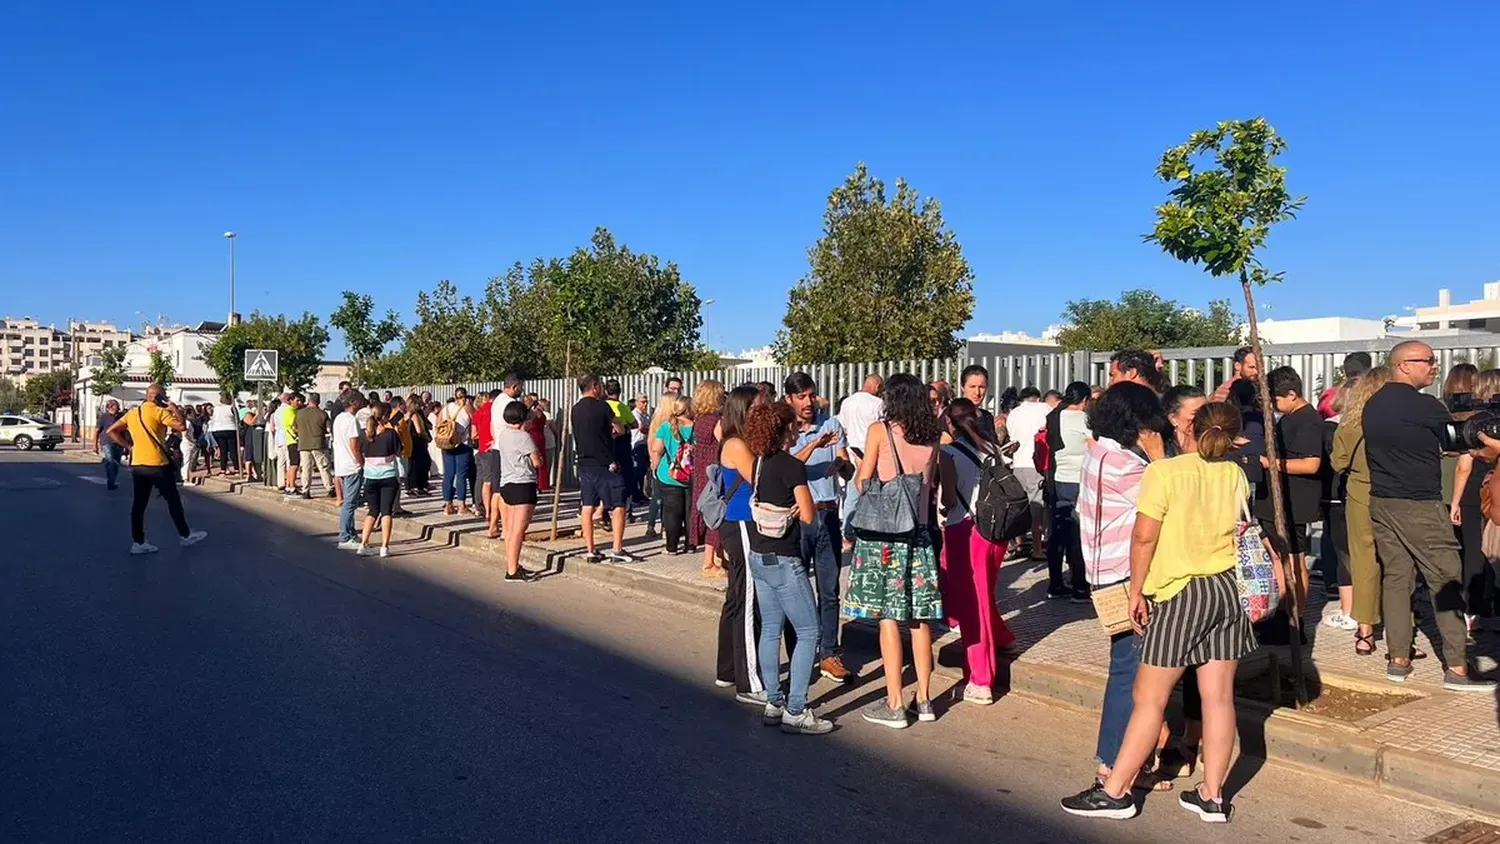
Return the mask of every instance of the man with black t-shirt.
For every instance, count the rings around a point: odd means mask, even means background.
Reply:
[[[614,411],[601,397],[602,386],[598,376],[587,374],[579,377],[578,382],[581,397],[572,410],[571,425],[574,437],[580,490],[582,532],[587,552],[584,559],[589,562],[599,562],[607,558],[596,550],[594,534],[594,509],[600,506],[611,514],[612,549],[607,556],[610,561],[623,563],[640,562],[640,558],[624,549],[623,543],[626,520],[626,485],[622,469],[616,458],[614,441],[620,427]]]
[[[1472,677],[1467,662],[1460,549],[1442,493],[1441,462],[1445,431],[1452,418],[1438,399],[1420,392],[1436,379],[1438,361],[1431,348],[1418,340],[1399,342],[1388,357],[1393,379],[1366,402],[1362,420],[1371,481],[1371,517],[1378,556],[1382,563],[1382,613],[1390,656],[1386,675],[1393,682],[1403,682],[1412,672],[1412,599],[1417,568],[1429,586],[1441,638],[1445,664],[1444,687],[1456,691],[1491,692],[1497,684]]]
[[[1297,372],[1291,366],[1282,366],[1268,374],[1268,383],[1276,409],[1281,415],[1274,428],[1287,523],[1280,529],[1273,528],[1275,521],[1270,484],[1257,484],[1254,512],[1267,536],[1279,536],[1286,541],[1285,551],[1294,557],[1298,606],[1304,606],[1308,587],[1306,556],[1309,544],[1308,526],[1321,518],[1323,444],[1324,428],[1321,416],[1305,398],[1303,383]],[[1269,459],[1262,454],[1260,461],[1263,468],[1269,468]]]

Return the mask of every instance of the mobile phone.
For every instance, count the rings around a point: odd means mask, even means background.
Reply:
[[[1018,441],[1013,441],[1001,447],[1000,452],[1006,456],[1011,456],[1017,451],[1021,443]]]

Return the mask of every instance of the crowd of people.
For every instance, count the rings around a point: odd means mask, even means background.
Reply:
[[[1140,811],[1132,789],[1160,790],[1195,772],[1202,782],[1179,795],[1179,805],[1211,823],[1229,820],[1223,787],[1235,738],[1234,681],[1238,661],[1261,644],[1291,645],[1290,606],[1305,606],[1314,555],[1332,607],[1322,624],[1355,632],[1355,653],[1371,657],[1383,625],[1388,679],[1402,683],[1425,655],[1414,646],[1413,616],[1434,622],[1447,690],[1492,692],[1496,683],[1475,675],[1468,652],[1477,619],[1497,612],[1494,560],[1500,556],[1500,495],[1488,496],[1500,442],[1481,433],[1477,449],[1453,444],[1454,409],[1500,397],[1500,371],[1456,366],[1442,386],[1450,406],[1424,393],[1438,373],[1432,349],[1412,340],[1396,345],[1382,367],[1360,352],[1344,359],[1341,382],[1312,397],[1294,368],[1264,371],[1248,348],[1235,354],[1232,375],[1209,396],[1195,384],[1168,385],[1157,354],[1136,349],[1114,353],[1105,388],[1077,381],[1058,391],[1007,389],[990,410],[988,371],[970,365],[955,386],[906,374],[870,378],[833,408],[806,373],[792,373],[783,384],[699,382],[689,396],[674,377],[661,397],[624,400],[619,383],[584,374],[568,422],[578,485],[583,561],[631,564],[643,559],[625,545],[626,525],[645,507],[647,539],[661,538],[666,555],[701,554],[706,576],[727,578],[718,634],[715,681],[784,732],[817,736],[834,729],[811,705],[808,688],[820,677],[844,684],[854,678],[840,647],[840,617],[876,620],[886,694],[859,713],[866,722],[899,729],[934,719],[931,684],[935,628],[957,629],[964,651],[962,701],[992,704],[998,663],[1016,644],[996,606],[996,578],[1003,561],[1025,557],[1047,564],[1047,598],[1093,604],[1107,631],[1109,661],[1091,787],[1061,802],[1070,814],[1124,819]],[[133,553],[148,553],[140,517],[152,490],[163,493],[186,545],[203,537],[188,530],[172,476],[216,451],[222,472],[253,471],[255,442],[274,450],[274,475],[288,495],[312,496],[315,471],[323,494],[341,499],[339,548],[385,556],[402,496],[430,496],[432,468],[441,464],[443,511],[486,519],[489,537],[504,538],[507,582],[536,578],[520,561],[527,529],[564,435],[549,406],[513,377],[477,402],[460,388],[445,404],[423,395],[362,394],[346,385],[326,409],[315,395],[286,394],[265,409],[222,404],[193,410],[160,403],[159,387],[143,410],[101,421],[109,485],[114,488],[120,449],[134,448]],[[1237,580],[1244,526],[1257,525],[1274,559],[1291,561],[1280,613],[1255,625],[1242,608]],[[1000,476],[1017,481],[1031,523],[1002,539],[976,517]],[[1186,728],[1174,737],[1164,721],[1168,699],[1180,687]],[[910,698],[905,689],[902,626],[909,628],[916,685]],[[1262,378],[1274,402],[1274,427],[1267,431],[1259,392]],[[1270,478],[1279,477],[1285,522],[1277,523]],[[1316,556],[1310,540],[1319,523],[1323,540]]]

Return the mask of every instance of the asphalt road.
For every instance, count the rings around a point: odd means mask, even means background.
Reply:
[[[59,455],[0,452],[0,524],[8,541],[0,566],[0,837],[21,841],[843,841],[1414,841],[1461,819],[1394,800],[1373,790],[1270,765],[1238,794],[1236,822],[1224,828],[1202,824],[1167,797],[1151,798],[1141,818],[1123,823],[1070,818],[1056,809],[1056,799],[1088,783],[1095,720],[1087,714],[1012,696],[987,709],[958,705],[902,733],[863,723],[853,711],[882,692],[878,675],[850,690],[819,684],[820,710],[841,724],[830,737],[793,737],[759,726],[758,715],[711,686],[714,618],[563,576],[528,585],[505,585],[489,561],[413,542],[384,562],[333,550],[330,525],[285,509],[221,495],[187,493],[188,520],[211,534],[198,548],[178,548],[161,502],[152,502],[147,531],[163,552],[145,558],[128,556],[128,490],[106,493],[97,468]]]

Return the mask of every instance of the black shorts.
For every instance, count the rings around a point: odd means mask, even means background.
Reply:
[[[499,487],[499,494],[506,505],[516,506],[527,505],[536,505],[538,501],[538,484],[533,483],[514,483],[504,484]]]
[[[397,477],[372,479],[367,477],[364,481],[363,492],[366,504],[369,509],[369,516],[376,517],[392,516],[394,512],[398,489],[398,481]]]
[[[1259,525],[1263,534],[1272,541],[1272,546],[1280,553],[1288,553],[1292,555],[1307,555],[1310,550],[1310,535],[1309,526],[1305,524],[1293,524],[1287,534],[1288,549],[1282,549],[1273,537],[1272,521],[1265,519],[1260,519]]]
[[[492,450],[477,452],[476,457],[477,474],[476,479],[477,483],[481,485],[489,483],[494,491],[500,487],[500,453]]]
[[[289,465],[292,467],[300,467],[300,456],[297,444],[289,444],[286,446]]]
[[[610,471],[607,467],[587,466],[578,466],[581,506],[587,508],[602,506],[609,510],[625,507],[626,484],[623,477],[617,472]]]

